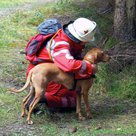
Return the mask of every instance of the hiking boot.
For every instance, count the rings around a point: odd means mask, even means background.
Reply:
[[[58,107],[56,108],[48,108],[49,112],[54,113],[56,112],[61,113],[69,113],[77,111],[76,110],[76,108],[74,107]]]

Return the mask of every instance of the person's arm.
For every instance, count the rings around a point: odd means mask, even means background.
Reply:
[[[70,48],[68,44],[68,43],[66,44],[61,44],[55,47],[52,53],[53,54],[51,54],[55,64],[61,69],[66,72],[70,72],[75,73],[77,79],[78,78],[83,78],[90,77],[90,74],[91,76],[93,70],[92,69],[92,65],[91,65],[85,61],[79,60],[74,59],[72,55],[71,56],[69,49],[70,51]]]

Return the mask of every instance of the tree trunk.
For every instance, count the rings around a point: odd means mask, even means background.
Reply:
[[[117,39],[121,41],[130,41],[136,39],[136,0],[116,0],[115,6],[114,23],[114,34]]]

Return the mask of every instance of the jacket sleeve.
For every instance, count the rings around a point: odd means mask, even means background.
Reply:
[[[81,60],[79,60],[73,59],[75,58],[71,55],[69,49],[70,51],[70,48],[68,44],[63,44],[58,46],[57,46],[51,51],[51,55],[53,59],[55,64],[61,69],[66,72],[68,72],[75,73],[75,77],[78,79],[82,78],[86,78],[90,76],[92,73],[92,66],[86,62]]]

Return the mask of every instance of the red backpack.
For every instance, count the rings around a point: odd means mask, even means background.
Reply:
[[[43,45],[47,45],[46,44],[62,26],[61,25],[56,19],[50,19],[48,20],[47,20],[40,24],[38,27],[39,34],[36,34],[38,35],[32,37],[27,44],[25,49],[26,53],[26,59],[30,61],[31,63],[36,64],[40,61],[40,62],[45,60],[39,60],[37,57],[37,56],[42,49]]]

